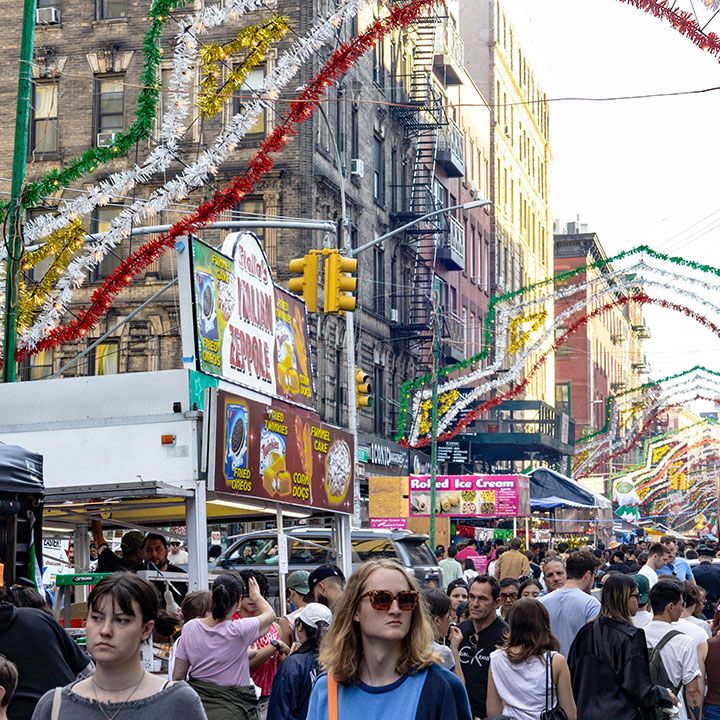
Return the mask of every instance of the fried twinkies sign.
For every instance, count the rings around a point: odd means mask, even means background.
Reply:
[[[301,300],[274,284],[270,268],[259,240],[252,232],[228,234],[220,253],[197,239],[193,239],[193,263],[198,369],[271,396],[276,396],[312,407],[312,389],[309,359],[306,313]]]

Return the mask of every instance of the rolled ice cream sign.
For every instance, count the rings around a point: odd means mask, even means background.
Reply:
[[[312,407],[313,395],[308,348],[307,320],[304,304],[300,299],[274,284],[270,268],[258,238],[251,232],[229,234],[220,252],[196,239],[192,242],[195,317],[198,369],[244,386],[270,396],[275,396]]]
[[[248,497],[265,499],[308,507],[350,513],[353,505],[353,440],[349,433],[321,422],[316,414],[275,400],[265,404],[218,390],[216,411],[214,456],[210,474],[214,481],[214,490]]]

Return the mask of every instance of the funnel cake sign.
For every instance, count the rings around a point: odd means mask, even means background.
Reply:
[[[300,299],[274,284],[270,268],[258,238],[252,232],[228,234],[220,253],[197,239],[193,239],[193,282],[198,369],[255,390],[265,395],[278,397],[312,407],[313,395],[310,367],[306,313],[304,305]]]
[[[218,390],[213,461],[209,472],[214,490],[251,498],[257,498],[350,514],[353,506],[353,438],[349,433],[321,422],[317,414],[277,401],[267,405]]]

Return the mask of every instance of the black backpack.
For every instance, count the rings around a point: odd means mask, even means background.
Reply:
[[[651,680],[657,685],[670,690],[678,697],[682,687],[682,683],[676,687],[671,684],[667,671],[663,663],[660,652],[670,640],[679,635],[683,635],[682,632],[675,630],[669,630],[661,639],[657,644],[649,650],[649,669]],[[667,720],[667,713],[661,708],[654,708],[654,715],[657,720]]]

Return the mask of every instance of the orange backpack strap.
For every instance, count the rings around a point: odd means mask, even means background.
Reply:
[[[338,686],[336,680],[332,674],[328,673],[327,678],[328,702],[328,720],[338,720]]]

